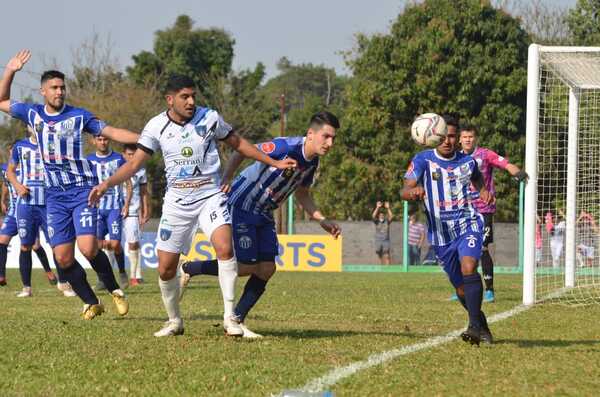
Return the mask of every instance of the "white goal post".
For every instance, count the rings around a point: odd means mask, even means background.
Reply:
[[[529,47],[528,62],[526,143],[525,169],[530,177],[525,190],[523,304],[529,305],[542,301],[581,304],[600,302],[600,251],[598,246],[600,207],[600,47],[550,47],[533,44]]]

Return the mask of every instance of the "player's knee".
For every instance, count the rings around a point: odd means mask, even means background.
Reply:
[[[233,251],[233,247],[230,241],[229,243],[218,244],[220,245],[214,247],[217,258],[221,260],[226,260],[232,258],[234,254]]]
[[[261,263],[259,266],[258,270],[256,275],[261,279],[266,281],[270,279],[274,274],[276,272],[276,268],[275,263]]]
[[[140,247],[138,242],[133,242],[135,243],[128,243],[128,246],[129,250],[138,250]]]
[[[82,254],[86,259],[90,261],[94,259],[98,253],[98,248],[96,247],[79,247],[80,250]]]
[[[54,258],[57,264],[62,268],[68,268],[74,261],[74,253],[71,253],[68,252],[64,253],[56,253],[54,254]]]
[[[29,245],[24,245],[22,244],[20,248],[21,251],[24,252],[31,251],[32,247]]]
[[[176,268],[169,268],[167,267],[163,268],[159,267],[158,270],[159,276],[161,280],[166,281],[173,279],[176,275]]]

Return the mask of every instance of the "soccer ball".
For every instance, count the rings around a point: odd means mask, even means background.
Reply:
[[[411,129],[411,135],[413,140],[420,145],[430,147],[436,147],[444,140],[447,134],[447,127],[443,117],[434,113],[426,113],[417,117],[412,124]]]

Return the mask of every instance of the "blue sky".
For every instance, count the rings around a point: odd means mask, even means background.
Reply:
[[[259,60],[266,65],[269,78],[276,74],[275,64],[280,57],[286,56],[295,63],[309,62],[331,66],[341,73],[347,73],[340,51],[352,49],[356,32],[371,33],[386,31],[405,3],[399,0],[375,0],[371,2],[351,0],[307,0],[297,1],[275,0],[234,1],[176,0],[159,1],[125,0],[78,1],[72,0],[3,1],[0,34],[4,39],[0,51],[0,64],[4,64],[20,48],[30,48],[34,55],[26,69],[40,72],[53,60],[67,72],[73,60],[73,51],[96,33],[106,39],[109,35],[114,45],[112,52],[122,68],[131,64],[131,55],[143,50],[151,50],[155,31],[172,25],[179,14],[190,14],[198,27],[214,26],[224,28],[236,39],[234,69],[252,68]],[[36,88],[38,84],[34,76],[23,73],[16,77],[17,84]],[[576,0],[543,0],[549,4],[573,5]],[[14,93],[18,95],[29,89],[17,86]]]

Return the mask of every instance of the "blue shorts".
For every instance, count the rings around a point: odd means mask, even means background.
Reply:
[[[73,242],[77,236],[87,235],[91,235],[95,236],[97,231],[97,207],[88,207],[88,195],[92,188],[88,186],[80,187],[70,187],[65,190],[55,187],[46,189],[46,202],[48,233],[50,245],[54,247],[61,244]]]
[[[104,240],[107,233],[109,236],[108,240],[121,241],[122,225],[122,220],[121,209],[112,209],[108,210],[102,209],[98,209],[97,239]]]
[[[38,237],[40,228],[43,230],[46,235],[46,239],[48,240],[46,217],[47,217],[46,210],[46,206],[40,205],[19,204],[16,211],[17,215],[18,232],[21,240],[21,244],[31,246],[35,243],[36,238]]]
[[[258,262],[274,262],[279,250],[278,242],[273,219],[260,215],[255,214],[235,208],[230,208],[232,215],[233,239],[235,252],[238,262],[246,264],[254,264]]]
[[[15,217],[11,215],[6,215],[3,220],[0,229],[0,235],[4,235],[12,237],[18,234],[17,226],[17,222]]]
[[[439,264],[447,274],[452,285],[457,288],[464,284],[460,261],[461,257],[469,256],[474,258],[478,261],[481,256],[483,237],[482,232],[467,232],[457,238],[447,245],[441,246],[434,246],[435,253]]]

